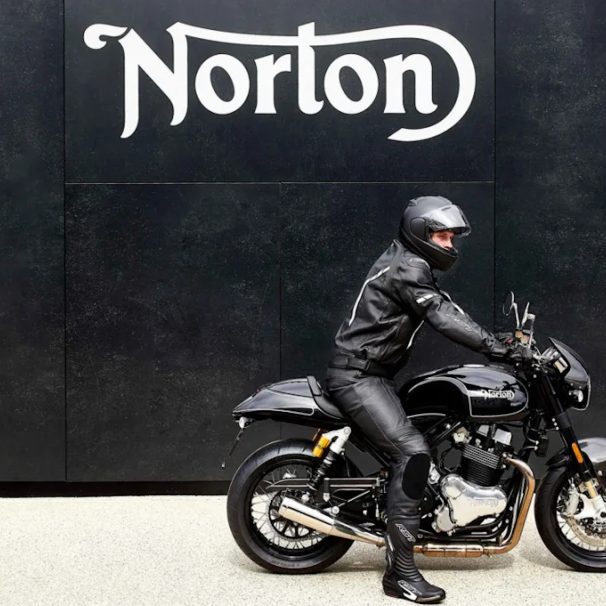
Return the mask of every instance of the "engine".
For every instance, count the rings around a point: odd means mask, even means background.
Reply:
[[[499,428],[495,426],[480,425],[472,437],[467,429],[462,428],[453,434],[453,441],[462,446],[462,476],[468,481],[481,486],[494,486],[499,480],[502,474],[501,463],[502,454],[511,450],[512,434],[508,431]]]
[[[439,532],[452,532],[455,528],[464,526],[479,518],[486,516],[495,517],[506,508],[507,496],[503,489],[497,484],[503,472],[502,463],[502,455],[511,451],[512,433],[492,425],[479,425],[472,434],[467,428],[460,428],[452,434],[453,445],[461,450],[460,474],[452,473],[441,475],[436,467],[432,465],[429,480],[431,484],[438,484],[438,491],[442,497],[442,502],[434,511],[433,529]]]

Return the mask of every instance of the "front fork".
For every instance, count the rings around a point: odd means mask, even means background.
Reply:
[[[604,500],[599,494],[597,488],[599,481],[596,477],[595,471],[590,459],[585,457],[580,447],[567,410],[561,404],[549,377],[545,377],[541,387],[546,391],[547,401],[550,402],[553,415],[551,419],[553,428],[558,431],[564,444],[570,455],[571,469],[578,474],[581,480],[581,485],[585,490],[591,503],[597,512],[606,512],[606,504]]]

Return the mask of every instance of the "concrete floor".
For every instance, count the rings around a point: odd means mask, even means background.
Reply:
[[[257,567],[240,552],[230,534],[225,517],[225,497],[151,496],[143,497],[0,499],[0,605],[4,606],[49,605],[218,605],[232,604],[261,605],[273,604],[290,606],[395,604],[395,599],[384,596],[380,586],[385,552],[372,546],[356,544],[343,559],[318,576],[275,576]],[[513,552],[488,559],[437,559],[417,556],[418,563],[428,580],[444,587],[448,593],[444,604],[461,605],[476,602],[484,605],[526,604],[603,603],[606,586],[606,575],[574,572],[560,563],[543,547],[530,514],[522,540]]]

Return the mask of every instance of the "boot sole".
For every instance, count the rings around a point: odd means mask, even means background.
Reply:
[[[399,599],[402,599],[417,603],[423,604],[438,603],[442,601],[447,596],[441,597],[442,596],[426,597],[428,598],[418,597],[417,599],[413,600],[404,596],[396,591],[392,589],[388,589],[384,587],[384,592],[387,596]]]

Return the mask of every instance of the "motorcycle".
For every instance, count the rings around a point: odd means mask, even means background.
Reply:
[[[502,307],[506,316],[515,311],[515,331],[509,335],[530,350],[527,360],[513,364],[501,363],[452,365],[415,376],[398,391],[407,415],[424,436],[433,455],[428,480],[421,504],[421,525],[414,551],[432,557],[477,557],[506,553],[518,545],[535,492],[536,478],[529,464],[530,456],[546,457],[550,433],[558,433],[564,446],[546,462],[546,472],[536,490],[534,512],[537,528],[544,544],[557,559],[576,570],[606,572],[606,438],[577,439],[568,409],[586,410],[590,401],[591,382],[583,361],[573,349],[552,337],[546,350],[540,351],[533,336],[535,319],[527,304],[521,319],[513,292],[508,295]],[[338,410],[313,376],[264,385],[232,410],[240,429],[235,445],[245,429],[257,420],[270,419],[318,428],[311,440],[287,439],[266,444],[243,461],[231,480],[227,500],[228,523],[236,543],[249,558],[272,573],[319,573],[343,556],[355,540],[384,547],[386,494],[389,480],[389,460]],[[346,451],[350,444],[370,455],[381,467],[374,473],[364,476]]]

